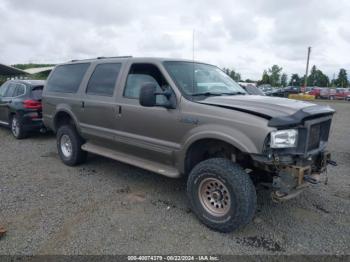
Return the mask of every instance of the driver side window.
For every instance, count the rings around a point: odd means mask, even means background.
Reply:
[[[169,86],[164,77],[160,71],[155,65],[149,64],[133,64],[130,69],[127,79],[125,87],[123,96],[127,98],[135,99],[139,98],[140,91],[143,85],[150,83],[155,84],[157,92],[162,92],[165,88]],[[162,103],[165,98],[162,96],[157,96],[157,102]]]

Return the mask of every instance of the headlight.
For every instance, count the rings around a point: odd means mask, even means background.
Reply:
[[[296,147],[297,144],[298,130],[294,129],[289,129],[285,130],[281,130],[273,131],[271,133],[271,140],[270,144],[271,148],[285,148]]]

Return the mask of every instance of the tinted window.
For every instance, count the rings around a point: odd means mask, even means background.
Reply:
[[[121,65],[120,63],[104,63],[106,64],[101,64],[97,65],[89,81],[86,92],[89,94],[107,96],[113,96],[114,89]]]
[[[78,89],[81,82],[90,64],[88,63],[82,63],[78,64],[70,64],[58,66],[54,71],[47,83],[47,87],[48,91],[58,92],[71,93],[75,93]]]
[[[16,84],[12,83],[10,83],[4,95],[4,97],[13,97],[16,86]]]
[[[13,95],[15,97],[24,95],[25,91],[25,86],[22,84],[17,84],[16,87],[15,91]]]
[[[155,84],[157,92],[160,92],[169,86],[164,77],[157,67],[151,64],[134,64],[131,68],[128,75],[126,85],[124,91],[124,96],[128,98],[138,98],[141,89],[144,84],[150,83]],[[157,96],[157,100],[159,97],[161,98],[162,96]]]
[[[33,87],[32,91],[31,92],[31,97],[35,100],[41,100],[42,98],[42,96],[43,86],[36,86],[38,87]]]
[[[3,84],[0,88],[0,96],[4,96],[5,92],[6,93],[9,83],[10,82],[7,82]]]

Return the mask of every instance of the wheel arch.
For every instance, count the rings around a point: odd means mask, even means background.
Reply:
[[[78,121],[74,115],[70,110],[65,108],[61,108],[55,112],[55,114],[53,118],[53,131],[56,132],[57,132],[58,127],[63,124],[70,124],[75,126],[79,133],[79,126],[77,125]]]
[[[239,155],[249,155],[249,153],[257,152],[257,149],[251,140],[249,143],[243,144],[243,141],[239,141],[231,135],[220,133],[214,132],[216,133],[208,133],[198,134],[190,138],[185,144],[182,151],[180,163],[181,164],[180,168],[183,174],[187,175],[191,171],[194,166],[200,162],[209,158],[216,157],[218,152],[220,153],[223,152],[226,158],[232,159],[233,155],[235,157]],[[211,148],[215,148],[213,152],[210,152]],[[220,150],[215,152],[215,149]],[[207,153],[209,157],[206,156]]]

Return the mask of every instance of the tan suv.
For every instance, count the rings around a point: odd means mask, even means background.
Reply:
[[[254,215],[256,207],[256,193],[254,184],[261,182],[272,184],[272,198],[277,201],[289,199],[299,194],[307,184],[317,183],[331,156],[325,151],[334,110],[328,107],[282,98],[249,95],[219,68],[208,64],[183,60],[154,58],[116,57],[74,61],[56,66],[49,77],[43,93],[43,115],[45,125],[56,132],[58,152],[63,162],[71,166],[84,162],[88,151],[174,178],[187,176],[187,193],[193,211],[204,224],[220,232],[230,232],[250,222]]]

